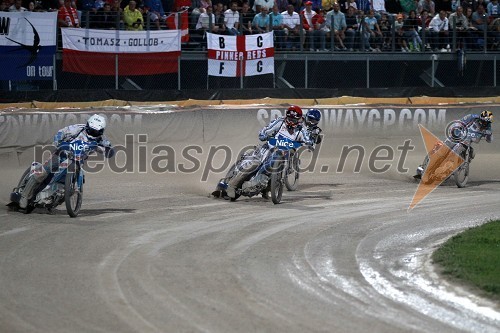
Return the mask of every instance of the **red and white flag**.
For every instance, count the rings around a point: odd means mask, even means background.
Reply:
[[[173,30],[177,29],[177,30],[181,30],[181,42],[188,42],[190,37],[189,34],[189,18],[187,10],[184,11],[171,13],[166,20],[166,24],[169,29]],[[179,14],[180,16],[180,25],[181,23],[180,29],[179,29],[178,24],[179,26]]]
[[[230,36],[207,33],[208,49],[208,75],[215,76],[229,77],[252,76],[264,74],[274,74],[274,49],[273,32],[268,33],[242,36]]]
[[[180,30],[138,31],[104,30],[69,28],[62,28],[63,54],[63,71],[94,75],[115,75],[118,69],[118,75],[149,75],[178,72],[178,60],[181,50],[181,35]]]

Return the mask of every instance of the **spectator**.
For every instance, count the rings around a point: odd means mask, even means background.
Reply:
[[[95,0],[82,0],[78,3],[80,3],[81,9],[83,11],[95,11]]]
[[[159,22],[164,22],[166,19],[166,15],[164,10],[163,5],[161,0],[144,0],[144,6],[146,14],[147,19],[156,26],[157,29],[160,30],[161,23]]]
[[[371,0],[372,4],[372,8],[370,9],[373,9],[375,13],[375,16],[377,19],[379,21],[383,13],[386,13],[385,1],[383,0]]]
[[[377,20],[374,15],[375,13],[373,9],[370,9],[368,15],[364,19],[364,23],[362,37],[364,46],[363,47],[364,49],[369,51],[380,52],[379,44],[382,37],[382,34],[379,26]],[[370,40],[371,40],[374,46],[374,49],[371,45]]]
[[[496,18],[491,22],[490,27],[490,34],[493,42],[491,46],[491,50],[499,50],[500,40],[500,18]]]
[[[410,51],[414,50],[419,52],[422,47],[422,41],[418,33],[419,22],[418,21],[415,10],[411,10],[408,17],[406,18],[403,29],[405,37],[410,41]]]
[[[278,6],[278,9],[279,13],[280,13],[287,10],[287,5],[288,7],[289,1],[287,0],[275,0],[274,3],[274,4]]]
[[[293,5],[294,9],[295,12],[299,13],[302,9],[302,0],[288,0],[288,3],[292,5]]]
[[[443,52],[447,52],[447,47],[449,43],[449,21],[444,10],[441,10],[438,14],[434,16],[429,24],[429,32],[431,43],[432,49],[436,52],[440,50]]]
[[[336,41],[339,46],[334,46],[336,50],[348,50],[344,43],[345,37],[346,39],[345,33],[347,26],[345,16],[345,14],[340,11],[340,5],[336,1],[333,5],[333,10],[327,13],[326,18],[326,24],[330,31],[333,31],[334,37],[334,42]]]
[[[310,50],[313,51],[314,49],[314,42],[315,30],[312,21],[313,16],[317,14],[316,13],[312,8],[312,2],[308,0],[305,4],[305,9],[301,12],[302,20],[302,25],[305,32],[305,38],[307,39],[309,46]],[[304,46],[304,41],[305,40],[301,41]]]
[[[355,10],[356,13],[357,9],[357,5],[355,1],[356,0],[348,0],[343,4],[345,8],[345,11],[347,13],[349,8],[349,7],[353,7]],[[342,8],[341,9],[341,10],[343,13],[344,11],[342,11]]]
[[[143,30],[144,19],[143,18],[142,14],[136,7],[137,3],[133,0],[131,0],[128,5],[127,5],[123,11],[123,19],[125,26],[127,30]]]
[[[447,13],[451,13],[452,11],[452,0],[435,0],[435,9],[436,15],[442,10],[443,10]],[[432,16],[431,17],[432,19]]]
[[[268,8],[264,6],[260,8],[260,13],[259,13],[255,15],[252,23],[252,27],[254,28],[255,33],[259,34],[269,32],[269,23]]]
[[[23,12],[28,10],[26,8],[22,6],[22,0],[15,0],[14,4],[9,7],[9,12]]]
[[[97,10],[104,7],[104,4],[107,3],[103,0],[95,0],[94,5],[95,10]]]
[[[485,7],[481,4],[479,4],[476,11],[472,15],[472,19],[471,24],[473,29],[474,29],[471,33],[473,38],[472,42],[474,48],[478,48],[481,49],[485,47],[487,40],[488,20],[488,16],[485,11]]]
[[[74,27],[79,28],[80,26],[79,17],[78,19],[78,14],[75,8],[73,8],[71,4],[71,0],[64,0],[64,5],[59,8],[58,15],[58,23],[59,27]]]
[[[111,9],[111,5],[109,3],[105,3],[103,7],[98,9],[96,13],[94,20],[93,18],[94,26],[95,28],[102,29],[116,29],[116,25],[117,19],[116,17],[117,13],[112,11]]]
[[[418,4],[417,11],[419,15],[421,14],[423,10],[425,10],[429,13],[431,17],[434,17],[436,13],[435,12],[435,4],[433,0],[420,0]]]
[[[431,47],[429,41],[430,37],[429,36],[429,24],[433,17],[429,15],[427,10],[423,9],[419,18],[419,33],[424,45],[426,49],[431,49]]]
[[[288,10],[282,13],[285,36],[286,49],[290,49],[295,50],[298,45],[299,41],[299,29],[301,22],[300,17],[298,13],[294,11],[294,4],[289,4],[287,9]]]
[[[241,33],[238,31],[239,25],[239,13],[237,10],[237,2],[233,1],[230,6],[231,6],[231,8],[225,11],[224,14],[224,22],[226,29],[227,34],[232,35],[238,35]]]
[[[472,36],[469,30],[469,22],[466,17],[463,13],[463,7],[459,6],[456,12],[451,14],[449,17],[449,24],[451,29],[456,31],[457,41],[457,48],[465,49],[470,40]]]
[[[386,0],[385,2],[385,6],[388,13],[395,14],[400,13],[402,10],[401,5],[399,0]],[[395,18],[394,19],[395,21]]]
[[[275,0],[255,0],[254,4],[252,8],[253,11],[258,14],[259,13],[261,8],[264,7],[268,8],[268,9],[273,7],[275,3]]]
[[[248,2],[244,2],[242,5],[242,9],[240,14],[241,18],[242,28],[243,34],[247,35],[251,35],[253,33],[252,24],[255,14],[250,8],[250,6]]]
[[[327,24],[326,13],[324,9],[318,9],[317,14],[313,16],[312,21],[313,26],[315,31],[314,38],[314,42],[315,46],[320,45],[315,49],[318,50],[327,51],[326,46],[326,40],[330,35],[330,28]]]
[[[285,47],[285,34],[284,30],[283,17],[279,10],[278,4],[277,6],[276,3],[273,7],[272,12],[270,15],[271,26],[274,34],[276,43],[276,47],[278,50],[286,48]]]
[[[401,3],[402,10],[405,14],[409,14],[411,12],[409,11],[415,10],[416,12],[418,5],[418,0],[417,1],[413,0],[400,0],[400,5]]]
[[[223,7],[224,8],[223,4],[219,2],[215,6],[215,13],[214,11],[215,20],[217,28],[219,34],[224,34],[226,30],[224,22],[225,18],[224,17]]]
[[[409,47],[408,49],[405,36],[404,25],[404,17],[401,13],[396,16],[396,20],[394,23],[395,31],[396,45],[398,48],[401,47],[401,51],[404,52],[410,52]]]
[[[356,0],[357,5],[357,9],[363,11],[363,13],[367,13],[371,8],[371,1],[369,0]]]
[[[388,15],[387,13],[383,13],[379,23],[380,30],[382,34],[383,41],[382,46],[382,50],[390,50],[392,47],[392,36],[391,23],[389,20]]]
[[[328,12],[333,8],[333,3],[337,2],[334,0],[322,0],[321,3],[321,8]],[[348,3],[348,1],[345,1],[344,4]]]
[[[355,43],[355,39],[359,31],[359,26],[358,21],[356,15],[356,9],[352,6],[351,5],[348,9],[347,13],[345,16],[346,25],[345,36],[345,42],[344,44],[348,50],[348,51],[352,52],[354,49]]]
[[[495,18],[499,17],[500,13],[500,6],[498,0],[492,0],[488,3],[487,8],[487,12],[490,18]]]
[[[472,12],[475,10],[477,2],[477,0],[463,0],[461,3],[461,5],[466,13],[467,9],[467,8],[471,8]]]
[[[216,19],[211,6],[207,7],[205,12],[202,12],[198,18],[198,21],[195,28],[199,35],[204,35],[206,31],[217,33],[219,27],[214,23],[216,23]]]

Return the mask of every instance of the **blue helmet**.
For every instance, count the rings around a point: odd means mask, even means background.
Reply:
[[[321,112],[317,109],[311,109],[307,111],[305,118],[305,123],[307,127],[312,127],[316,126],[319,122],[321,118]]]

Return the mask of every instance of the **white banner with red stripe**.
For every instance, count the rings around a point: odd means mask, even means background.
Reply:
[[[208,49],[208,75],[213,76],[229,77],[252,76],[266,74],[274,74],[274,45],[273,32],[268,32],[270,33],[242,36],[230,36],[207,33]]]
[[[63,54],[63,71],[94,75],[115,75],[118,64],[118,75],[150,75],[177,72],[181,46],[181,30],[137,31],[104,30],[69,28],[62,28]]]

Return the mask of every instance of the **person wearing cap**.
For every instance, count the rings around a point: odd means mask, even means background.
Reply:
[[[315,50],[314,46],[314,41],[316,36],[321,38],[319,30],[315,30],[314,23],[313,25],[312,18],[317,14],[312,8],[312,2],[308,0],[305,4],[305,9],[301,11],[302,21],[302,25],[305,32],[305,36],[308,42],[310,50],[313,51]],[[306,43],[303,39],[302,44]],[[323,31],[323,39],[324,37],[324,33]]]

